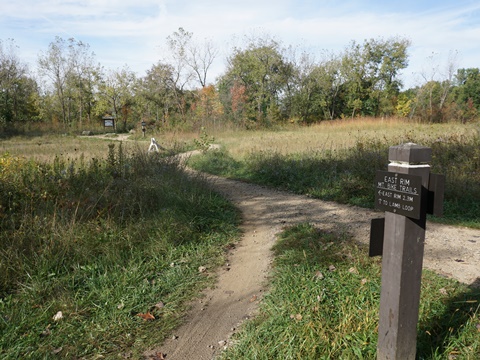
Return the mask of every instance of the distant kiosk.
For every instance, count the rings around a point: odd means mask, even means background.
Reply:
[[[102,119],[104,123],[104,126],[105,130],[110,129],[114,131],[112,132],[116,132],[116,128],[115,117],[111,116],[103,116]]]

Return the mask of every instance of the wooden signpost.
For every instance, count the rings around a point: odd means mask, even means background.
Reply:
[[[385,211],[385,219],[372,219],[370,246],[370,256],[382,255],[382,274],[379,321],[377,353],[377,360],[414,360],[416,353],[416,341],[425,235],[426,216],[429,209],[435,209],[435,215],[441,215],[442,209],[444,176],[430,174],[431,149],[411,143],[401,145],[390,147],[388,172],[379,171],[375,177],[376,193],[375,204],[377,208]]]

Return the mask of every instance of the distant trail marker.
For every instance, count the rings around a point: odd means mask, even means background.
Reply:
[[[411,143],[401,145],[390,147],[388,171],[378,171],[375,180],[375,207],[385,211],[385,219],[373,219],[370,238],[370,256],[382,255],[382,276],[377,353],[377,360],[414,360],[416,355],[416,341],[424,247],[427,210],[434,209],[435,215],[441,215],[442,211],[444,176],[430,174],[431,149]]]

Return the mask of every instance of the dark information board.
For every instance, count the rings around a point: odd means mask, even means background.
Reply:
[[[375,179],[376,188],[375,193],[375,208],[385,211],[394,213],[416,219],[420,219],[421,194],[422,186],[422,178],[419,176],[383,171],[377,171]]]

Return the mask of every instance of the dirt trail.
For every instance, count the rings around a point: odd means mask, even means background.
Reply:
[[[168,360],[190,360],[213,359],[228,344],[229,338],[241,322],[253,315],[266,288],[266,281],[272,257],[270,250],[275,241],[275,235],[285,226],[307,221],[322,229],[349,231],[359,242],[369,243],[370,218],[381,217],[381,213],[361,208],[322,201],[241,182],[210,176],[208,178],[214,188],[231,200],[241,211],[243,218],[243,236],[237,247],[230,253],[228,264],[219,271],[218,281],[215,288],[206,290],[202,299],[194,303],[182,326],[160,347],[145,354],[146,358],[159,359],[163,353]],[[480,284],[480,230],[475,230],[428,223],[425,250],[424,267],[468,284]]]

